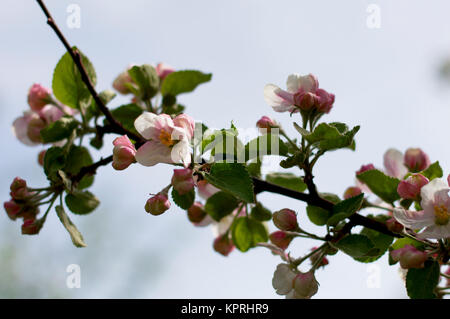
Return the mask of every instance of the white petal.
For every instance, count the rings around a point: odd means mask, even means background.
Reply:
[[[171,158],[171,152],[170,148],[160,143],[152,141],[147,142],[138,149],[135,156],[137,162],[145,166],[151,166],[155,165],[159,163],[172,163]]]
[[[157,115],[153,113],[149,112],[145,112],[138,116],[135,121],[134,125],[136,129],[143,137],[147,139],[151,139],[152,138],[154,134],[154,130],[156,125]]]
[[[437,178],[435,178],[421,189],[421,198],[422,196],[421,204],[422,208],[427,211],[431,211],[434,209],[435,193],[449,188],[446,183],[442,180]]]
[[[291,93],[296,93],[299,91],[300,87],[300,83],[299,78],[302,77],[298,74],[290,74],[287,79],[286,83],[287,91]]]
[[[419,229],[424,227],[429,226],[434,224],[434,213],[429,211],[421,210],[423,211],[410,211],[403,208],[395,208],[393,214],[396,220],[404,226],[411,229]]]
[[[292,74],[288,76],[287,81],[287,91],[291,93],[296,93],[301,90],[305,92],[314,92],[316,91],[318,87],[318,83],[317,79],[314,75],[310,74],[309,75],[301,76],[298,74]]]
[[[403,155],[399,150],[391,148],[386,151],[383,158],[384,160],[384,166],[387,174],[394,177],[401,179],[408,173],[408,169],[406,167],[403,162],[404,162]]]
[[[293,98],[290,93],[282,90],[277,86],[272,84],[267,84],[264,88],[264,98],[267,104],[268,104],[277,112],[282,112],[291,111],[293,108],[293,101],[292,103]]]
[[[290,293],[293,289],[293,281],[296,275],[290,268],[288,264],[279,264],[276,269],[274,273],[272,281],[272,285],[276,291],[276,293],[280,295],[285,295]]]
[[[419,232],[419,237],[422,238],[430,238],[434,239],[449,238],[450,236],[450,223],[446,225],[433,225],[426,228],[420,234]]]
[[[180,163],[181,161],[186,168],[191,162],[191,151],[190,144],[185,140],[183,140],[174,145],[171,151],[171,159],[173,163]]]
[[[30,140],[27,134],[28,124],[31,118],[31,113],[27,114],[27,112],[24,116],[17,118],[13,123],[12,129],[13,133],[19,141],[26,145],[31,146],[37,145],[39,143],[35,143]]]

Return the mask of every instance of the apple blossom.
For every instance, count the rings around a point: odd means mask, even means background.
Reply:
[[[117,76],[114,80],[112,85],[115,90],[122,94],[128,94],[131,92],[127,86],[125,85],[128,83],[130,84],[134,82],[128,72],[128,70],[133,66],[131,65],[124,71]]]
[[[422,238],[435,238],[437,239],[450,237],[450,198],[449,194],[450,188],[443,180],[436,178],[421,188],[421,206],[423,210],[417,211],[410,211],[403,208],[394,208],[394,216],[396,220],[404,226],[411,229],[419,229],[426,228],[418,235]]]
[[[257,121],[256,125],[260,130],[260,132],[265,133],[270,133],[272,128],[277,127],[278,127],[278,125],[274,120],[267,116],[263,116]]]
[[[373,170],[375,169],[375,166],[374,165],[370,163],[371,164],[362,165],[360,169],[356,172],[356,175],[358,175],[366,171]]]
[[[399,150],[392,148],[386,151],[383,157],[383,164],[384,162],[385,171],[387,175],[401,179],[408,173],[408,170],[403,161],[403,155]]]
[[[395,218],[391,218],[386,221],[386,225],[389,230],[393,232],[398,233],[402,232],[403,228],[404,228],[402,224],[398,223]]]
[[[297,274],[291,268],[289,264],[282,263],[278,265],[274,273],[272,280],[272,285],[278,295],[288,295],[293,289],[293,282]]]
[[[175,71],[175,69],[169,65],[164,63],[158,63],[155,69],[157,74],[162,81],[166,76]]]
[[[228,234],[224,234],[219,236],[214,240],[213,247],[215,251],[223,255],[224,256],[228,256],[233,250],[235,246],[234,245]]]
[[[298,226],[296,213],[292,210],[286,208],[281,210],[274,213],[273,216],[273,221],[276,227],[281,230],[288,231],[293,231],[297,230],[299,226]]]
[[[344,193],[344,199],[348,199],[352,197],[354,197],[361,194],[362,192],[361,188],[357,186],[352,186],[354,187],[348,187]]]
[[[28,103],[30,107],[32,110],[37,112],[39,111],[45,106],[51,102],[51,90],[39,84],[33,84],[29,90],[28,95]]]
[[[12,220],[18,219],[17,218],[19,213],[22,207],[13,200],[11,200],[9,201],[4,202],[4,208],[7,213],[8,217]]]
[[[183,163],[186,168],[191,163],[191,151],[190,142],[193,136],[191,128],[194,126],[194,120],[190,117],[186,115],[179,115],[173,119],[168,114],[162,114],[158,115],[150,112],[143,112],[135,121],[135,129],[148,141],[138,149],[135,157],[138,162],[145,166],[152,166],[161,163]]]
[[[429,183],[429,181],[426,177],[421,174],[416,173],[418,174],[413,174],[406,179],[401,181],[398,186],[397,191],[400,196],[405,199],[418,199],[422,187]]]
[[[38,163],[40,166],[44,166],[44,160],[46,152],[46,150],[43,150],[39,152],[38,157]]]
[[[298,108],[304,111],[308,111],[314,108],[318,111],[324,113],[329,113],[334,102],[335,96],[326,91],[318,88],[319,84],[317,78],[311,74],[305,76],[301,76],[297,74],[292,74],[288,76],[287,83],[287,91],[281,89],[277,86],[273,84],[267,84],[264,88],[264,96],[266,103],[270,105],[277,112],[295,112]]]
[[[427,253],[419,250],[413,246],[408,244],[401,248],[391,251],[390,254],[394,261],[399,261],[401,266],[403,269],[416,268],[424,268],[424,263],[428,257]]]
[[[201,180],[197,182],[197,186],[199,195],[204,199],[208,199],[211,196],[220,191],[220,189],[216,188],[216,187],[209,183],[205,180]]]
[[[16,176],[10,186],[10,194],[13,199],[18,200],[22,200],[26,199],[29,195],[29,194],[26,181]]]
[[[162,214],[170,208],[170,202],[168,199],[167,195],[162,193],[158,193],[158,194],[148,199],[145,205],[145,211],[149,213],[156,216]]]
[[[294,237],[290,235],[283,231],[276,231],[272,233],[269,236],[270,241],[276,246],[284,250],[289,246]]]
[[[305,273],[299,272],[301,273],[297,274],[293,282],[293,288],[294,288],[288,296],[288,298],[303,299],[308,299],[317,293],[319,285],[314,275],[314,271],[310,271]]]
[[[428,155],[419,148],[409,148],[405,153],[404,158],[404,162],[408,169],[413,172],[417,172],[422,171],[429,167],[430,163],[430,159],[429,159]]]
[[[189,220],[195,225],[199,225],[207,216],[207,214],[205,210],[204,209],[204,205],[199,202],[195,202],[187,211],[187,215]]]
[[[21,230],[22,234],[29,235],[37,235],[42,227],[42,223],[40,220],[32,219],[25,219],[21,227]]]
[[[173,188],[181,195],[183,195],[191,191],[194,187],[193,171],[188,168],[184,168],[186,169],[174,169],[173,175],[171,181]]]
[[[113,142],[114,147],[113,150],[113,160],[112,165],[114,169],[119,170],[123,170],[133,163],[136,162],[135,158],[136,150],[133,144],[130,140],[126,134],[122,136],[117,138]]]

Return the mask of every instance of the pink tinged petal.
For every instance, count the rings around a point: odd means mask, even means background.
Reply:
[[[158,76],[162,79],[163,79],[168,75],[171,73],[172,73],[176,70],[173,67],[167,64],[163,63],[159,63],[156,67],[155,69]]]
[[[264,88],[264,98],[267,104],[271,106],[276,112],[283,112],[292,111],[294,108],[293,96],[291,93],[281,90],[279,87],[272,84],[267,84]]]
[[[126,146],[121,146],[119,145],[114,147],[113,152],[113,161],[112,165],[114,169],[118,170],[122,170],[127,168],[130,165],[135,162],[135,156],[136,152],[134,148],[135,147],[131,148]]]
[[[46,122],[48,124],[52,123],[60,119],[60,118],[64,116],[64,113],[57,107],[51,104],[47,105],[38,113],[40,117],[44,119]]]
[[[174,145],[171,151],[171,156],[170,156],[173,163],[183,163],[184,167],[187,167],[191,162],[191,149],[190,145],[187,141],[183,140]]]
[[[298,74],[292,74],[288,76],[287,83],[287,88],[288,92],[293,93],[295,93],[299,91],[316,93],[315,92],[319,86],[317,78],[313,75],[311,74],[304,76],[302,76]]]
[[[33,111],[40,111],[43,107],[49,103],[51,96],[51,90],[42,86],[43,85],[37,84],[33,84],[28,93],[28,103],[30,107]]]
[[[171,149],[168,147],[158,142],[154,141],[148,141],[137,150],[135,158],[138,163],[145,166],[153,166],[159,163],[172,163],[171,156]]]
[[[174,125],[172,120],[169,115],[165,114],[157,115],[153,113],[149,112],[144,112],[135,120],[134,124],[136,129],[144,138],[148,139],[158,139],[162,129],[166,131],[166,132],[171,133]]]
[[[174,126],[175,125],[176,126],[184,129],[187,135],[189,140],[193,138],[195,126],[195,122],[193,118],[186,114],[181,114],[177,116],[173,119]]]
[[[275,289],[277,294],[281,295],[285,295],[290,293],[293,289],[293,282],[297,274],[290,268],[288,264],[279,264],[276,269],[273,276],[272,283],[273,288]]]
[[[421,189],[421,205],[422,207],[425,211],[434,212],[435,200],[435,193],[436,193],[442,190],[448,190],[449,188],[446,183],[442,180],[441,179],[435,178]]]
[[[447,178],[447,182],[450,188],[450,173]]]
[[[128,147],[132,149],[134,149],[135,148],[131,141],[130,140],[127,135],[123,135],[123,136],[117,138],[113,141],[113,145],[116,146],[121,146]]]
[[[429,226],[434,224],[434,212],[422,210],[423,211],[410,211],[403,208],[395,208],[393,212],[394,218],[401,224],[406,227],[414,230]]]
[[[198,191],[199,195],[204,199],[206,200],[207,199],[214,194],[220,191],[220,190],[205,180],[202,180],[197,183]]]
[[[18,140],[24,144],[29,146],[33,146],[39,144],[34,142],[29,138],[27,133],[28,129],[28,125],[34,113],[29,112],[25,112],[24,115],[16,119],[13,123],[12,129],[14,134]]]
[[[403,154],[399,151],[395,149],[391,148],[386,151],[384,155],[384,165],[386,172],[389,176],[396,177],[400,179],[404,179],[402,178],[408,173],[408,169],[406,167],[403,163]]]
[[[419,238],[425,238],[436,239],[449,238],[450,236],[450,223],[449,223],[445,225],[432,225],[426,228],[420,233],[418,234]]]

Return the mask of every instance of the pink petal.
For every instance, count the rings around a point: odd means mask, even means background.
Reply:
[[[137,150],[135,158],[138,163],[145,166],[151,166],[155,165],[159,163],[172,163],[171,156],[170,152],[172,152],[170,148],[158,142],[152,141],[148,141]]]
[[[434,224],[434,213],[429,211],[421,210],[423,211],[410,211],[403,208],[395,208],[393,213],[394,217],[399,223],[408,228],[413,229],[418,229],[429,226]]]
[[[294,108],[293,95],[290,93],[282,90],[278,87],[272,84],[267,84],[264,88],[264,98],[267,104],[268,104],[277,112],[281,112],[292,111]]]
[[[406,167],[403,163],[403,154],[399,151],[395,149],[391,148],[386,151],[384,155],[384,164],[386,172],[389,176],[395,177],[401,179],[408,173],[408,169]]]
[[[194,133],[195,126],[195,122],[193,118],[186,114],[181,114],[177,116],[173,119],[173,121],[174,125],[178,127],[184,128],[190,140],[193,137]]]

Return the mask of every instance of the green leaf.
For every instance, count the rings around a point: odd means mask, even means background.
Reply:
[[[186,210],[190,208],[193,204],[195,199],[195,192],[193,189],[189,192],[185,194],[181,195],[174,189],[172,189],[172,197],[176,205],[177,205],[181,208]]]
[[[85,117],[88,122],[92,117],[97,117],[101,115],[102,115],[102,113],[99,108],[97,104],[93,99],[89,107],[86,111]],[[106,105],[113,99],[115,98],[117,94],[114,91],[110,90],[104,90],[99,93],[99,97],[102,102]]]
[[[206,82],[210,81],[212,77],[212,74],[206,74],[199,71],[191,70],[183,70],[171,73],[165,78],[161,86],[161,92],[163,96],[170,94],[174,96],[183,93],[191,92],[199,85]]]
[[[91,212],[97,208],[100,203],[97,197],[88,191],[77,191],[66,195],[65,200],[67,206],[73,213],[82,215],[87,214]]]
[[[246,161],[251,160],[255,158],[261,158],[266,155],[271,155],[288,156],[288,148],[284,142],[280,139],[278,135],[270,134],[265,134],[254,139],[249,142],[245,145],[245,157]]]
[[[260,203],[258,202],[251,210],[250,214],[253,219],[261,221],[267,221],[271,219],[272,218],[272,214],[270,210],[265,207]]]
[[[288,157],[280,162],[280,166],[286,169],[289,168],[296,166],[304,162],[306,158],[304,153],[300,151],[293,154],[293,155]]]
[[[303,192],[307,187],[302,178],[298,177],[295,175],[291,173],[271,173],[266,175],[266,181],[279,186],[300,192]]]
[[[146,64],[141,66],[134,66],[128,70],[128,73],[132,79],[134,83],[136,83],[139,88],[138,95],[140,99],[144,100],[148,100],[155,96],[159,89],[160,80],[154,67]]]
[[[66,155],[61,147],[50,147],[46,152],[44,158],[44,171],[48,179],[54,181],[58,181],[58,170],[63,169],[65,165],[66,161]]]
[[[327,223],[330,225],[334,226],[340,221],[351,216],[361,208],[362,203],[364,199],[364,194],[360,194],[357,196],[355,196],[340,202],[336,204],[333,208],[333,214],[329,219]]]
[[[58,205],[59,206],[55,206],[56,213],[60,220],[63,225],[66,229],[70,235],[71,239],[73,243],[76,247],[84,247],[88,246],[85,243],[82,235],[66,214],[64,209],[63,207]]]
[[[236,221],[232,226],[232,239],[235,245],[240,251],[245,252],[256,245],[258,243],[263,242],[267,242],[268,238],[267,230],[261,222],[245,217],[239,217]]]
[[[400,198],[397,192],[397,188],[400,181],[399,179],[386,175],[381,171],[376,169],[372,169],[359,174],[357,176],[358,179],[369,187],[371,191],[386,202],[391,204]]]
[[[52,86],[53,92],[56,98],[62,103],[70,107],[77,109],[85,108],[90,104],[91,96],[89,91],[83,82],[79,71],[68,52],[66,52],[56,65],[53,75]],[[93,66],[89,59],[80,52],[82,63],[94,87],[96,83],[96,74]],[[75,46],[74,49],[78,49]]]
[[[436,178],[441,178],[443,175],[443,171],[441,167],[440,166],[439,161],[437,161],[429,166],[426,170],[422,171],[421,174],[428,178],[430,181]]]
[[[324,151],[328,151],[343,148],[349,148],[354,150],[355,146],[354,139],[355,134],[359,131],[359,126],[354,127],[352,130],[348,130],[348,128],[345,124],[341,123],[321,123],[315,128],[313,132],[309,132],[295,124],[294,124],[296,128],[303,137],[309,142],[317,146],[320,150]]]
[[[367,237],[363,235],[357,234],[352,234],[348,235],[336,243],[334,245],[348,255],[354,258],[359,258],[366,257],[369,252],[375,247],[371,240]]]
[[[328,193],[322,192],[324,193],[319,193],[320,197],[324,199],[333,203],[333,204],[337,204],[337,203],[341,202],[341,200],[338,195],[332,193]]]
[[[406,278],[406,285],[408,296],[413,299],[430,299],[437,298],[434,291],[439,281],[440,269],[439,262],[429,260],[425,262],[425,267],[418,269],[413,268],[409,269]]]
[[[211,166],[210,172],[205,174],[204,176],[207,181],[220,189],[231,194],[248,203],[253,203],[255,200],[253,189],[253,184],[248,172],[242,164],[236,163],[216,163]]]
[[[79,173],[82,167],[90,165],[94,162],[87,148],[78,146],[72,146],[67,157],[66,164],[64,170],[68,173],[74,176]],[[91,186],[94,180],[94,175],[87,176],[86,174],[81,180],[78,184],[77,189],[84,189]]]
[[[249,172],[250,176],[260,178],[261,176],[261,170],[262,162],[258,160],[256,160],[256,161],[248,163],[247,163],[246,167],[248,172]]]
[[[134,123],[137,117],[143,113],[143,109],[136,104],[132,103],[133,104],[128,104],[120,106],[112,110],[111,113],[114,118],[121,123],[124,128],[136,134],[138,134],[134,126]],[[104,123],[109,123],[105,118]]]
[[[65,116],[60,119],[52,123],[40,131],[40,134],[42,138],[43,143],[51,143],[63,140],[63,139],[67,138],[71,135],[73,130],[78,127],[78,123],[73,117]]]
[[[214,194],[207,199],[204,209],[214,220],[219,221],[224,217],[228,215],[234,211],[238,206],[238,202],[236,198],[232,195],[228,193],[220,191]]]
[[[322,208],[316,206],[308,205],[306,209],[307,211],[307,215],[311,222],[315,224],[315,225],[322,226],[327,224],[327,222],[331,215],[331,212],[328,211]]]

